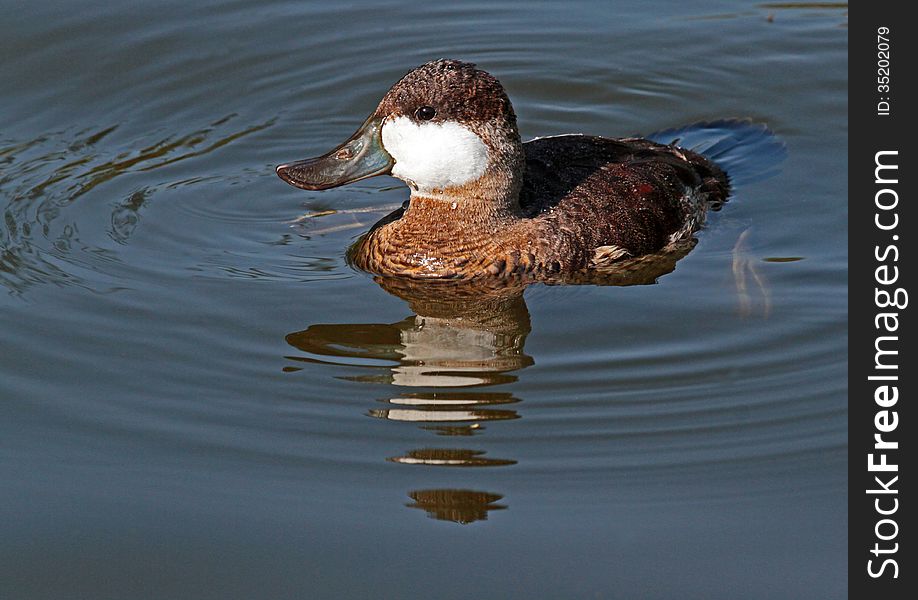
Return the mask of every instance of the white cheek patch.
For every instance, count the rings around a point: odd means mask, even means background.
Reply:
[[[395,160],[391,175],[406,180],[410,180],[422,191],[458,186],[483,176],[488,164],[488,147],[477,135],[467,128],[455,122],[449,121],[442,123],[415,123],[407,117],[401,116],[385,120],[382,130],[382,141],[386,150]]]

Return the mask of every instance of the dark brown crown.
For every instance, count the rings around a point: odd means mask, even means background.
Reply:
[[[425,106],[436,108],[436,114],[430,121],[439,122],[447,120],[466,122],[498,120],[515,128],[516,118],[511,103],[499,81],[487,72],[475,68],[474,64],[454,60],[440,59],[419,66],[402,77],[388,92],[381,102],[376,114],[382,117],[395,114],[414,118],[418,109]]]

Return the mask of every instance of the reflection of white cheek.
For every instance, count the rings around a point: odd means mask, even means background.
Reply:
[[[461,185],[479,178],[484,172],[488,163],[488,148],[478,136],[467,128],[455,122],[449,121],[442,123],[416,123],[405,116],[385,120],[382,130],[382,139],[385,150],[396,160],[391,175],[415,183],[421,191],[446,188]]]

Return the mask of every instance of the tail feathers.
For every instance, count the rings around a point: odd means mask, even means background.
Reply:
[[[746,119],[725,119],[707,122],[701,122],[681,127],[662,130],[643,137],[659,143],[675,145],[698,153],[711,160],[726,172],[733,186],[739,186],[763,180],[776,175],[787,155],[786,145],[766,125]]]

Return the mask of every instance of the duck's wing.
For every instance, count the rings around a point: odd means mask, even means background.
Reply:
[[[565,135],[536,139],[524,144],[526,167],[520,199],[524,212],[530,217],[551,221],[557,228],[574,230],[579,242],[590,251],[605,247],[617,258],[647,254],[664,248],[681,231],[691,232],[695,227],[695,220],[710,203],[724,202],[728,194],[727,177],[712,163],[702,156],[676,147],[638,138],[615,139],[580,135]]]
[[[726,178],[719,168],[701,155],[669,144],[662,144],[642,138],[626,138],[616,139],[576,134],[536,138],[525,143],[526,168],[521,199],[524,210],[537,212],[551,206],[553,201],[561,200],[585,181],[603,172],[608,172],[610,182],[630,173],[650,179],[675,177],[682,186],[691,188],[699,186],[712,177],[726,184]]]

